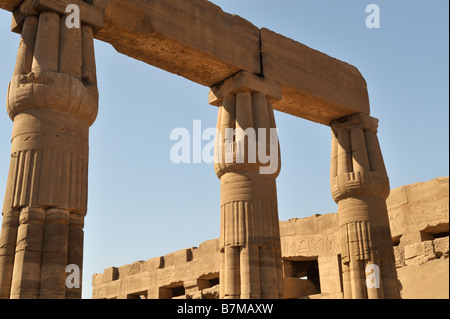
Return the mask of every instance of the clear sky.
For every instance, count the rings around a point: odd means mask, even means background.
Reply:
[[[99,273],[111,266],[120,266],[140,260],[146,260],[185,248],[197,246],[204,241],[219,237],[220,215],[220,185],[211,164],[173,164],[169,152],[176,142],[170,140],[170,133],[177,128],[185,128],[192,132],[193,120],[200,120],[204,130],[216,126],[217,108],[208,105],[208,88],[119,54],[108,44],[96,41],[97,72],[100,96],[99,115],[90,132],[89,199],[85,228],[83,298],[90,298],[92,293],[91,279],[93,273]],[[449,174],[449,2],[445,0],[369,0],[279,0],[214,0],[227,12],[240,15],[259,27],[265,27],[357,67],[368,83],[372,115],[380,120],[379,138],[393,189],[411,183],[426,181]],[[278,181],[279,216],[281,220],[335,212],[337,208],[330,195],[329,174],[331,135],[328,127],[276,112],[282,155],[282,171]],[[8,84],[12,75],[20,36],[10,32],[11,13],[0,11],[0,100],[5,102]],[[4,107],[0,114],[0,204],[4,194],[9,164],[12,124]],[[379,5],[381,22],[380,29],[367,29],[366,24],[366,6],[373,3]]]

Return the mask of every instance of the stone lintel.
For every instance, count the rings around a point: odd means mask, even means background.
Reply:
[[[97,6],[96,3],[90,4],[81,0],[37,0],[34,1],[25,1],[12,12],[13,14],[11,29],[13,32],[20,33],[22,32],[23,21],[26,16],[36,14],[45,11],[53,11],[59,14],[64,15],[70,14],[70,12],[66,12],[67,5],[74,4],[80,8],[80,19],[82,23],[91,26],[96,34],[103,26],[104,22],[104,8]]]
[[[22,0],[0,0],[0,8],[5,10],[12,11],[20,4]]]
[[[289,114],[323,124],[328,125],[334,120],[344,116],[360,112],[370,114],[370,110],[367,83],[357,68],[353,66],[284,36],[264,28],[260,30],[262,65],[262,72],[265,78],[282,84],[283,90],[283,99],[273,105],[275,109]]]
[[[206,0],[180,1],[176,0],[93,0],[94,6],[78,0],[28,0],[19,5],[19,0],[0,0],[0,8],[15,12],[13,31],[20,32],[20,22],[28,12],[24,9],[27,3],[39,3],[38,7],[51,8],[65,15],[65,5],[69,3],[80,3],[81,17],[84,22],[95,27],[95,39],[110,43],[118,52],[208,87],[215,86],[237,73],[243,71],[262,76],[266,79],[280,84],[283,92],[282,98],[272,106],[275,110],[329,126],[332,121],[356,113],[370,114],[370,109],[367,83],[357,68],[293,40],[264,28],[260,29],[241,17],[226,13],[218,6]]]
[[[263,78],[253,74],[243,71],[242,71],[229,78],[220,84],[215,86],[210,89],[209,98],[209,104],[216,106],[220,106],[222,103],[225,96],[229,94],[235,94],[242,91],[249,91],[253,93],[258,92],[264,93],[272,102],[279,101],[282,97],[282,90],[280,84]]]
[[[206,0],[192,0],[188,1],[170,0],[109,0],[105,10],[105,27],[96,35],[96,39],[109,43],[119,52],[202,85],[209,87],[216,85],[236,73],[243,70],[256,74],[261,74],[259,29],[248,21],[236,15],[226,13],[218,6]]]

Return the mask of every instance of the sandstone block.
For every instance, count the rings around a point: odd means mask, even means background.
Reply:
[[[273,107],[277,110],[327,125],[336,119],[359,112],[370,113],[366,82],[357,69],[354,67],[266,29],[259,29],[241,17],[223,12],[219,7],[206,0],[181,1],[173,0],[96,0],[93,6],[79,0],[69,1],[38,0],[34,3],[36,10],[51,10],[64,14],[65,5],[74,1],[80,6],[84,23],[93,27],[96,38],[111,44],[118,52],[209,87],[215,86],[236,73],[245,71],[279,83],[283,89],[283,98]],[[13,30],[20,32],[22,18],[30,12],[30,7],[25,5],[17,8],[19,1],[13,0],[0,0],[0,8],[14,10]]]
[[[92,286],[99,286],[102,282],[103,284],[103,274],[93,274],[92,279]]]
[[[428,261],[436,259],[436,254],[434,248],[433,241],[427,241],[425,242],[417,243],[405,246],[404,249],[404,253],[405,263],[407,266],[412,265],[423,264]]]
[[[283,99],[274,105],[275,109],[289,114],[327,125],[336,119],[359,112],[370,114],[369,101],[366,82],[360,73],[355,67],[321,53],[295,41],[266,29],[261,29],[261,49],[263,74],[265,78],[282,84],[283,92]]]
[[[312,216],[300,219],[292,219],[288,221],[280,221],[280,230],[283,236],[296,235],[306,235],[311,234],[311,235],[327,233],[331,233],[336,231],[336,226],[338,223],[338,216],[335,212],[330,214],[322,215],[317,214]]]
[[[393,238],[398,238],[402,236],[401,240],[402,244],[406,245],[414,242],[433,239],[428,235],[445,233],[449,231],[449,177],[441,177],[433,180],[404,186],[392,190],[387,201],[391,230]]]
[[[435,239],[434,242],[434,248],[437,255],[440,258],[445,257],[443,258],[448,258],[449,256],[449,238],[447,235],[447,237]]]
[[[193,256],[192,251],[192,249],[185,249],[178,251],[164,256],[164,267],[168,267],[185,263],[192,261]]]
[[[0,0],[0,8],[5,10],[12,11],[19,6],[19,4],[23,1],[21,0]]]
[[[97,39],[110,43],[119,52],[172,73],[182,76],[195,82],[210,87],[219,83],[234,74],[242,70],[256,74],[260,74],[259,29],[240,17],[223,12],[219,7],[208,1],[202,0],[185,1],[169,0],[110,0],[106,6],[104,28],[96,35]]]
[[[430,261],[422,265],[413,265],[397,269],[398,278],[401,283],[402,290],[401,293],[403,299],[449,299],[449,259],[439,259]]]
[[[207,259],[215,258],[217,253],[219,253],[219,249],[218,244],[219,243],[218,239],[212,239],[214,240],[209,240],[199,245],[199,248],[193,251],[194,253],[193,255],[194,259],[201,258],[209,258]]]
[[[164,258],[162,257],[156,257],[147,261],[147,268],[150,270],[163,268],[164,266]]]
[[[432,234],[424,232],[418,231],[408,231],[402,235],[400,241],[400,246],[404,246],[427,241],[434,240],[434,236]]]
[[[342,292],[340,273],[339,274],[340,264],[340,260],[338,255],[332,255],[330,256],[323,256],[319,257],[318,262],[319,264],[320,282],[321,293],[326,294],[333,294]]]
[[[191,279],[189,280],[185,280],[183,283],[183,284],[185,291],[186,295],[191,295],[191,294],[196,292],[199,291],[199,288],[197,284],[197,280],[195,279]]]
[[[220,291],[220,287],[221,286],[217,285],[216,286],[202,290],[202,299],[219,299]]]
[[[203,296],[201,291],[197,291],[197,292],[190,293],[188,296],[189,299],[198,300],[204,299],[203,298]]]
[[[404,255],[404,247],[402,246],[397,246],[395,247],[394,248],[394,254],[396,266],[396,268],[400,268],[404,266],[405,266]]]
[[[302,279],[283,277],[284,291],[284,298],[289,299],[296,298],[300,296],[305,296],[314,295],[319,293],[318,289],[315,286],[311,281]]]
[[[114,267],[112,267],[105,269],[105,270],[102,277],[102,281],[106,283],[107,282],[113,281],[117,279],[118,277],[118,268]]]

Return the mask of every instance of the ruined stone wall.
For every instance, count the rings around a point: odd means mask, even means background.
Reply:
[[[93,293],[94,299],[168,299],[176,298],[180,296],[202,299],[206,298],[217,299],[219,295],[219,288],[218,283],[220,265],[218,245],[218,240],[211,240],[201,244],[198,248],[184,249],[162,257],[158,257],[145,261],[140,261],[117,268],[113,267],[105,270],[103,274],[94,274],[92,283],[94,288]]]
[[[449,179],[445,177],[426,182],[401,187],[392,191],[387,201],[397,269],[402,298],[449,298]],[[215,299],[219,297],[219,289],[220,255],[218,249],[218,240],[210,240],[195,248],[186,249],[161,257],[154,258],[145,262],[138,262],[117,268],[106,269],[104,273],[93,275],[93,298],[135,298],[166,299],[170,298]],[[323,299],[327,298],[338,299],[343,298],[340,253],[341,246],[338,234],[338,214],[326,214],[280,222],[281,242],[283,265],[284,298]]]
[[[401,284],[401,290],[402,298],[412,299],[423,298],[449,298],[449,178],[438,178],[429,182],[404,186],[393,191],[388,201],[390,220],[394,244],[398,245],[394,249],[398,277]]]

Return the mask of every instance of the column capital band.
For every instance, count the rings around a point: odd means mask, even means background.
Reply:
[[[57,13],[62,16],[69,14],[66,10],[69,5],[77,5],[80,11],[80,18],[81,24],[92,27],[95,34],[103,28],[104,22],[104,4],[100,3],[97,1],[69,0],[61,0],[57,1],[47,0],[35,0],[33,1],[22,1],[22,4],[13,11],[13,16],[11,28],[12,31],[18,33],[22,33],[23,24],[25,17],[32,15],[38,15],[42,12],[48,11]]]
[[[366,130],[370,130],[375,133],[378,133],[379,120],[366,114],[362,113],[356,113],[333,121],[330,125],[333,132],[337,134],[340,129],[346,129],[346,130],[359,128]]]
[[[227,95],[234,94],[244,91],[252,93],[262,93],[266,95],[267,99],[271,101],[272,103],[281,100],[282,96],[282,89],[279,83],[271,81],[248,72],[242,71],[225,80],[221,83],[215,86],[211,87],[209,95],[209,104],[216,106],[220,106],[223,102],[223,98]]]

